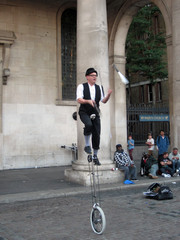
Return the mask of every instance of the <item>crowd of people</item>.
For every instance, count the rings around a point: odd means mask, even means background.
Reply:
[[[160,133],[155,142],[153,138],[151,133],[148,134],[148,140],[144,143],[148,146],[147,153],[143,153],[140,166],[140,175],[142,176],[146,175],[153,179],[157,179],[159,175],[166,177],[175,177],[179,176],[180,172],[180,155],[177,147],[174,147],[171,153],[168,153],[169,141],[168,137],[165,135],[164,130],[161,130]],[[124,171],[125,175],[124,183],[132,183],[137,180],[137,169],[133,160],[133,156],[134,142],[132,135],[129,135],[127,145],[128,153],[125,152],[121,144],[116,144],[116,150],[114,154],[114,160],[116,164],[116,168],[122,171]],[[156,158],[154,153],[155,145],[158,153]]]

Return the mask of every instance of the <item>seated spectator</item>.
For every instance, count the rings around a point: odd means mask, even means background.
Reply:
[[[158,168],[158,163],[157,159],[155,159],[153,155],[144,153],[143,154],[141,161],[140,170],[140,174],[141,176],[146,175],[147,175],[151,178],[153,179],[157,179],[158,178],[157,174]]]
[[[157,179],[158,178],[157,174],[158,168],[158,160],[153,157],[153,155],[148,155],[147,164],[149,167],[149,172],[148,176],[153,179]]]
[[[160,170],[162,174],[162,176],[166,176],[163,174],[170,174],[172,177],[173,175],[174,174],[172,161],[168,158],[168,153],[166,152],[164,152],[161,159],[160,160]]]
[[[114,154],[114,159],[116,163],[116,167],[119,169],[123,170],[125,173],[125,180],[137,180],[136,177],[136,166],[135,166],[133,161],[132,161],[127,153],[122,149],[122,145],[121,144],[117,144],[116,147],[116,152]]]
[[[177,149],[176,147],[172,149],[174,150],[169,154],[169,158],[173,163],[173,169],[174,173],[176,173],[178,177],[180,169],[180,155],[178,151],[178,147]]]

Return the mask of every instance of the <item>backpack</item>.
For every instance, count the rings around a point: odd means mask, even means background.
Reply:
[[[149,169],[150,169],[152,164],[150,160],[149,162],[149,159],[148,154],[144,152],[142,155],[140,167],[140,174],[141,176],[148,175],[149,173]]]
[[[173,194],[171,190],[168,186],[162,185],[158,183],[154,183],[152,184],[148,187],[147,192],[143,192],[143,196],[144,195],[149,198],[152,198],[158,200],[162,200],[173,199]]]

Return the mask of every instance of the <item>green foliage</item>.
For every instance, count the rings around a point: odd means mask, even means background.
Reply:
[[[159,10],[155,5],[149,4],[139,10],[138,14],[134,17],[127,36],[126,45],[126,55],[127,59],[126,70],[129,80],[132,75],[136,73],[136,75],[141,76],[149,80],[154,83],[156,78],[163,78],[167,77],[167,63],[163,59],[165,55],[166,51],[165,34],[161,32],[156,34],[153,27],[153,18],[154,14],[161,14]]]

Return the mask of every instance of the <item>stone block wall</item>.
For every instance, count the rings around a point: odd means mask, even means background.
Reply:
[[[76,109],[76,105],[72,106],[55,106],[57,96],[56,55],[56,16],[57,8],[49,3],[40,4],[40,1],[6,1],[0,0],[0,30],[13,31],[17,38],[11,48],[9,67],[11,72],[7,85],[3,86],[3,126],[2,135],[3,140],[1,169],[40,167],[62,165],[70,165],[72,159],[71,152],[58,148],[62,145],[70,145],[77,142],[76,129],[76,121],[73,120],[72,115]]]

